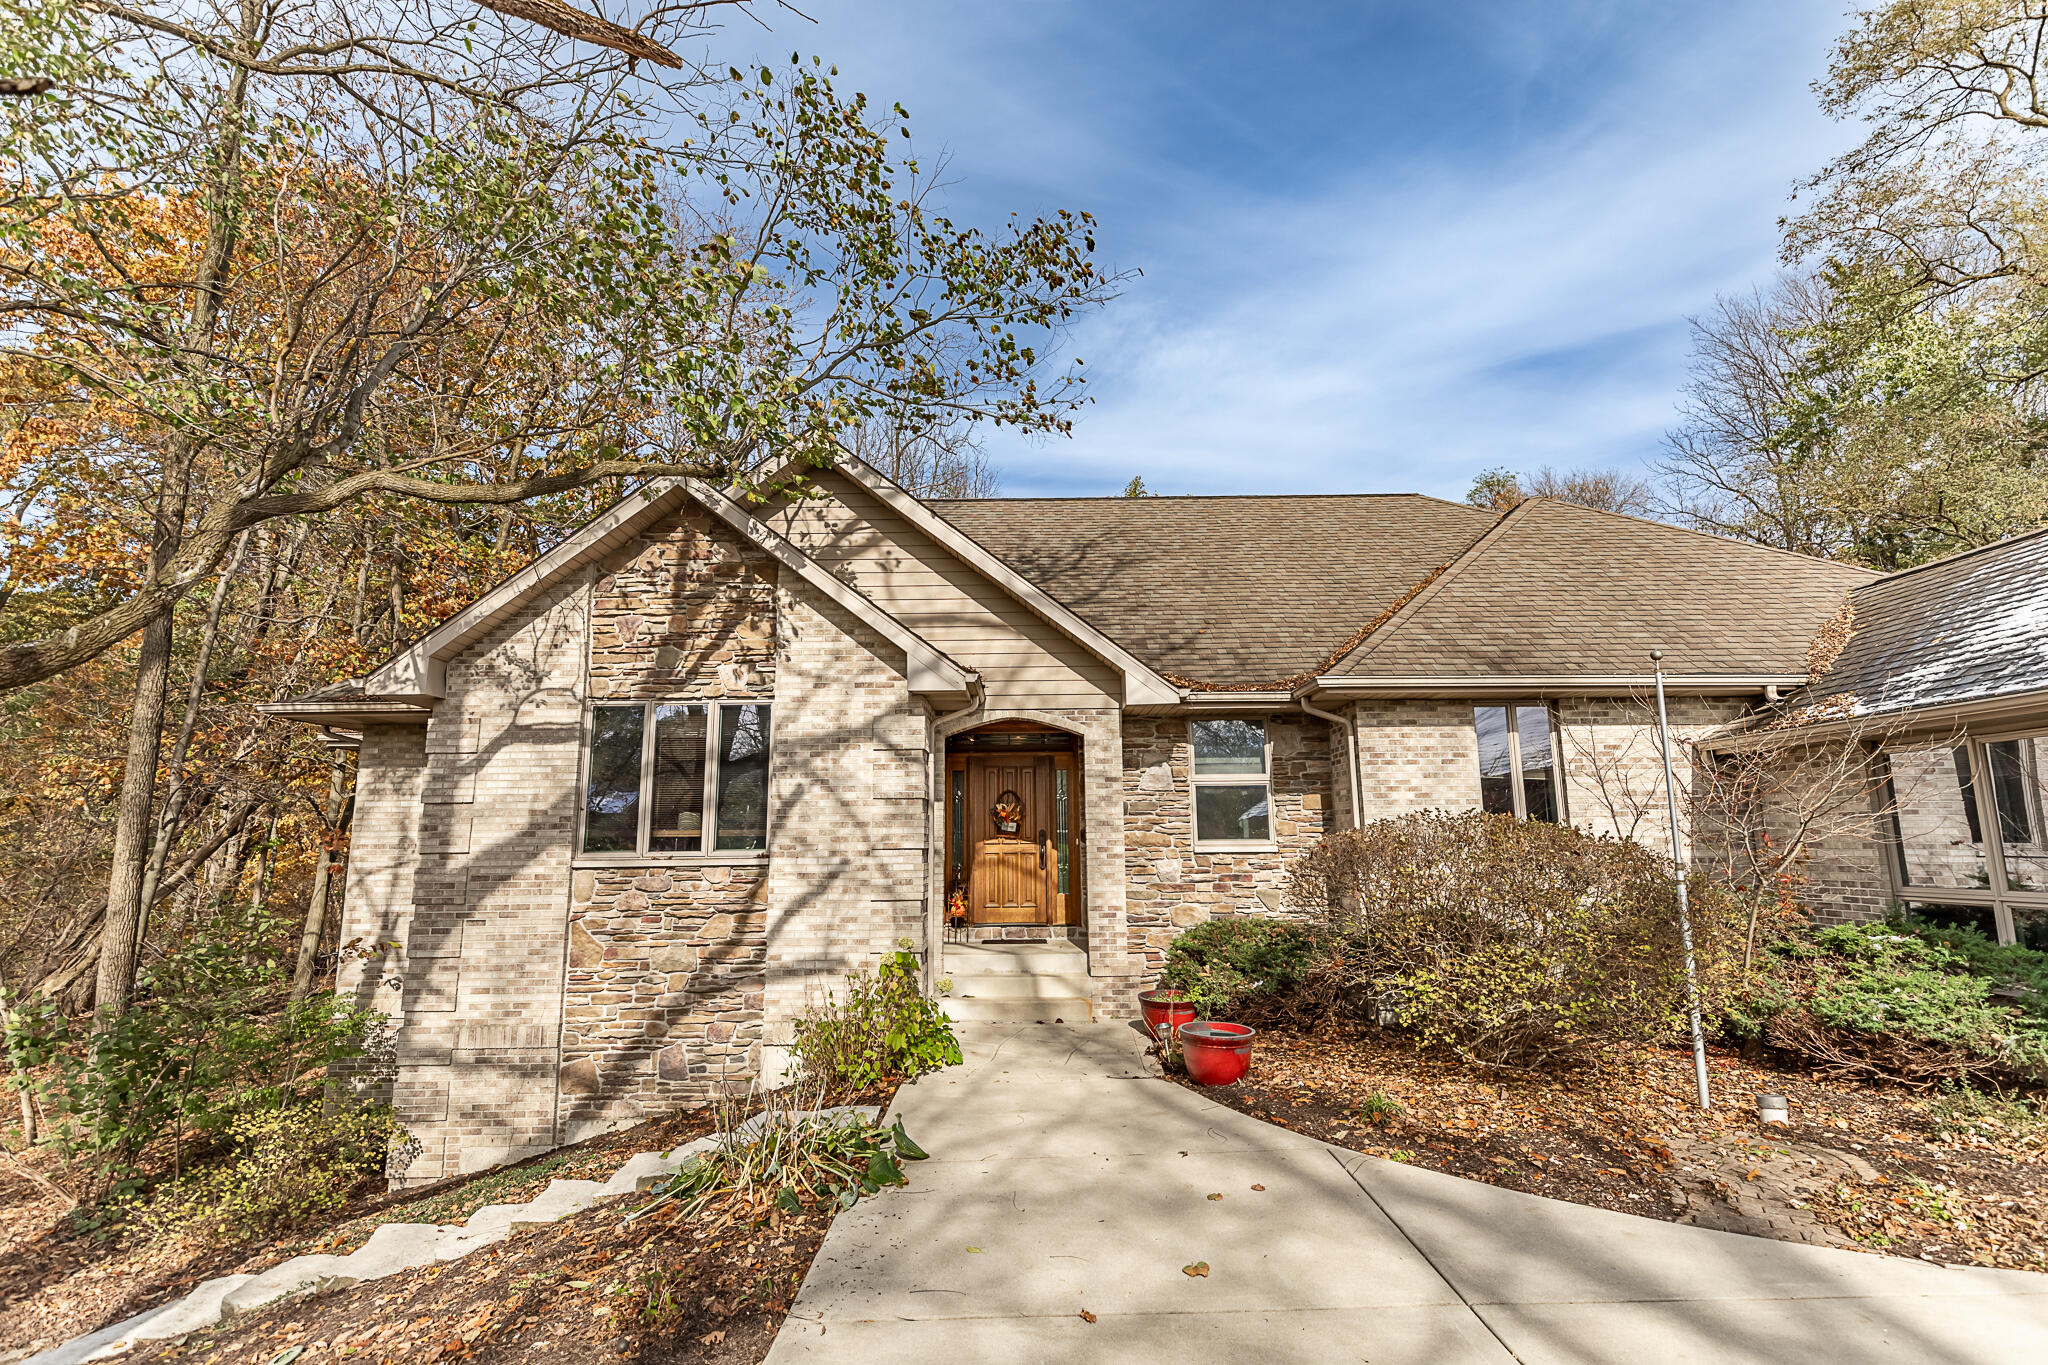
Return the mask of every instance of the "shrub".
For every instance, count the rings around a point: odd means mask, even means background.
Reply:
[[[1184,991],[1202,1020],[1229,1017],[1255,1023],[1279,1021],[1314,1023],[1336,1009],[1344,988],[1341,944],[1316,926],[1281,920],[1250,917],[1210,920],[1183,931],[1170,945],[1160,984]]]
[[[2037,1081],[2048,1077],[2048,1030],[2021,1012],[1991,998],[1991,980],[1971,973],[1967,960],[1939,943],[1880,924],[1830,927],[1776,946],[1772,988],[1777,1007],[1764,1015],[1763,1038],[1829,1073],[1922,1086],[1970,1079]]]
[[[792,1051],[806,1072],[816,1078],[857,1091],[891,1077],[909,1078],[962,1061],[960,1049],[947,1017],[919,988],[919,960],[906,948],[883,959],[878,972],[855,971],[847,975],[843,997],[832,996],[795,1021]]]
[[[1345,939],[1400,1023],[1481,1063],[1524,1068],[1552,1063],[1606,1037],[1658,1038],[1673,1033],[1685,1012],[1685,980],[1676,915],[1675,879],[1668,861],[1640,845],[1541,822],[1480,813],[1423,812],[1332,835],[1295,866],[1289,883],[1288,899]],[[1702,886],[1695,909],[1695,939],[1710,988],[1727,958],[1729,905]]]
[[[198,1172],[158,1185],[135,1211],[138,1223],[157,1236],[186,1236],[205,1243],[232,1242],[292,1227],[342,1207],[366,1178],[383,1172],[393,1146],[409,1140],[387,1107],[345,1104],[329,1110],[315,1103],[239,1114],[229,1126],[232,1155]]]
[[[1903,931],[1949,952],[1961,969],[1986,981],[2025,1016],[2048,1026],[2048,953],[2018,945],[2002,945],[1975,927],[1938,925],[1904,914],[1896,922]]]
[[[764,1093],[761,1112],[740,1122],[751,1104],[720,1108],[717,1144],[689,1160],[659,1187],[659,1197],[633,1217],[675,1200],[691,1213],[720,1198],[734,1198],[751,1213],[765,1213],[772,1207],[795,1214],[808,1202],[849,1208],[863,1195],[876,1193],[885,1186],[908,1184],[901,1163],[928,1157],[907,1135],[900,1118],[886,1129],[857,1111],[821,1112],[827,1087],[817,1083]]]
[[[329,993],[286,1004],[289,970],[275,958],[250,950],[281,923],[252,911],[216,924],[206,938],[183,945],[151,971],[134,1006],[96,1035],[83,1035],[44,997],[11,1000],[7,1044],[16,1084],[29,1077],[51,1119],[43,1140],[86,1169],[97,1201],[119,1200],[146,1184],[144,1150],[157,1147],[150,1164],[180,1171],[192,1156],[234,1139],[233,1126],[244,1114],[284,1111],[322,1095],[330,1064],[366,1055],[389,1029],[383,1016],[370,1007],[342,1003]]]

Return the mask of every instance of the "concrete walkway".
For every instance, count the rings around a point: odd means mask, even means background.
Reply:
[[[911,1187],[862,1201],[835,1222],[770,1355],[770,1362],[1329,1361],[1455,1365],[1459,1362],[1998,1362],[2048,1359],[2048,1275],[1945,1267],[1681,1226],[1507,1191],[1334,1148],[1245,1117],[1145,1072],[1141,1036],[1128,1025],[988,1025],[961,1028],[967,1063],[903,1088],[893,1110],[934,1158],[913,1167]],[[1184,1276],[1183,1265],[1208,1262],[1207,1278]]]

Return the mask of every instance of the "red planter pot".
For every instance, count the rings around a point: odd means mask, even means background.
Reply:
[[[1170,1035],[1182,1025],[1194,1021],[1196,1014],[1195,1006],[1186,1000],[1185,992],[1175,988],[1161,988],[1141,992],[1138,997],[1144,1022],[1149,1032],[1156,1038]]]
[[[1184,1063],[1191,1079],[1203,1086],[1221,1086],[1233,1084],[1242,1079],[1248,1070],[1255,1030],[1246,1025],[1218,1022],[1190,1022],[1180,1026],[1178,1030]]]

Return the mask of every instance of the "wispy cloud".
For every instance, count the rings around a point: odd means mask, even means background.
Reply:
[[[1072,204],[1097,209],[1116,262],[1144,269],[1125,296],[1074,336],[1097,395],[1070,441],[996,444],[1010,493],[1109,492],[1137,473],[1162,492],[1412,489],[1456,497],[1484,466],[1633,465],[1654,454],[1684,373],[1686,316],[1769,273],[1789,184],[1847,138],[1815,113],[1806,84],[1819,71],[1837,15],[1816,6],[1727,4],[1679,19],[1610,5],[1476,6],[1446,19],[1438,8],[1282,10],[1286,25],[1251,23],[1242,9],[1104,6],[944,7],[906,2],[823,11],[818,31],[782,31],[766,43],[825,52],[872,95],[910,104],[924,150],[946,146],[961,217]]]

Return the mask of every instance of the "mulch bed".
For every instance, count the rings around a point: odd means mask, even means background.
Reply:
[[[524,1202],[556,1178],[605,1178],[636,1151],[668,1149],[711,1131],[710,1111],[696,1107],[507,1166],[413,1190],[385,1193],[382,1179],[369,1180],[350,1203],[313,1226],[265,1242],[208,1248],[179,1243],[153,1245],[128,1235],[81,1233],[46,1193],[17,1176],[20,1186],[0,1188],[0,1200],[13,1195],[16,1233],[0,1254],[0,1361],[25,1348],[43,1349],[183,1295],[202,1281],[221,1275],[258,1272],[293,1256],[317,1251],[343,1255],[366,1242],[377,1225],[387,1222],[455,1222],[489,1203]]]
[[[122,1361],[288,1362],[557,1361],[756,1362],[764,1357],[832,1219],[830,1209],[761,1212],[721,1203],[686,1216],[670,1205],[627,1225],[623,1217],[647,1199],[624,1195],[548,1227],[525,1230],[457,1261],[413,1270],[328,1294],[295,1298],[183,1339],[141,1345]],[[485,1204],[527,1201],[554,1179],[604,1179],[636,1152],[667,1150],[713,1131],[711,1111],[685,1110],[512,1165],[414,1190],[364,1195],[314,1227],[259,1245],[205,1251],[77,1235],[63,1219],[9,1250],[0,1268],[0,1362],[27,1348],[42,1349],[174,1298],[214,1275],[259,1271],[300,1253],[346,1254],[386,1222],[460,1222]],[[894,1081],[858,1094],[831,1097],[829,1103],[888,1106]]]
[[[830,1210],[812,1208],[795,1215],[774,1211],[757,1223],[744,1210],[714,1207],[687,1219],[668,1206],[626,1226],[622,1217],[646,1200],[626,1195],[545,1228],[527,1230],[453,1263],[426,1267],[333,1293],[296,1299],[213,1330],[142,1348],[123,1360],[206,1362],[210,1365],[266,1365],[301,1347],[290,1362],[537,1361],[575,1365],[601,1361],[749,1363],[763,1359],[831,1222]]]
[[[1991,1121],[1963,1131],[1939,1124],[1939,1095],[1833,1080],[1716,1048],[1710,1054],[1711,1111],[1697,1110],[1690,1051],[1656,1047],[1610,1048],[1567,1074],[1531,1075],[1483,1070],[1391,1032],[1335,1030],[1312,1034],[1283,1028],[1261,1031],[1250,1076],[1236,1086],[1199,1092],[1241,1112],[1334,1144],[1511,1189],[1643,1216],[1949,1263],[2048,1270],[2048,1168],[2040,1130],[2014,1132]],[[1788,1096],[1793,1125],[1762,1127],[1754,1113],[1759,1092]],[[1376,1121],[1360,1114],[1359,1103],[1377,1092],[1397,1102],[1399,1114]]]

